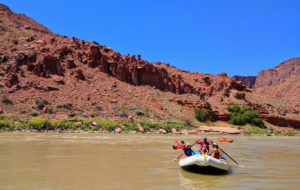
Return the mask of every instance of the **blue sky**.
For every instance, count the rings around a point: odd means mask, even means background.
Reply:
[[[195,72],[210,73],[217,74],[224,71],[229,75],[255,75],[261,70],[271,68],[286,60],[300,55],[300,1],[296,0],[164,0],[89,0],[82,1],[71,0],[46,0],[42,1],[32,0],[1,0],[0,2],[9,6],[14,12],[26,14],[56,33],[71,37],[75,36],[81,39],[89,41],[96,41],[104,45],[111,47],[123,54],[141,54],[142,58],[151,62],[156,61],[168,63],[178,68]]]

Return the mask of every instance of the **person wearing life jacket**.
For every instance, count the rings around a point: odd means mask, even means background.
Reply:
[[[177,141],[176,140],[177,146],[175,145],[172,146],[174,150],[175,149],[182,149],[186,146],[185,145],[184,141],[181,141],[181,144]]]
[[[220,149],[216,143],[213,143],[213,149],[210,154],[210,156],[211,156],[217,159],[221,160],[222,158],[222,153]]]
[[[203,154],[207,154],[208,152],[206,145],[205,145],[201,146],[199,153],[200,152],[203,156]]]
[[[206,146],[206,148],[208,151],[209,153],[209,145],[213,144],[212,143],[212,141],[208,141],[206,137],[205,138],[204,136],[203,141],[198,141],[197,143],[201,145],[201,149],[203,146]]]
[[[195,154],[193,150],[191,148],[191,144],[187,143],[186,146],[182,149],[183,151],[183,153],[186,157],[193,156],[191,155]]]

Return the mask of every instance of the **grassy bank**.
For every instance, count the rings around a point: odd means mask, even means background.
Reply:
[[[147,121],[125,122],[113,122],[108,120],[86,119],[80,118],[76,118],[68,119],[70,118],[53,119],[51,120],[47,118],[38,117],[34,117],[28,120],[13,116],[0,115],[0,130],[5,131],[25,130],[46,131],[106,131],[110,132],[115,131],[118,127],[122,131],[140,131],[138,124],[142,127],[145,132],[157,131],[158,130],[163,129],[167,132],[171,132],[172,129],[180,130],[181,129],[191,129],[192,127],[179,122],[174,122],[154,123]]]
[[[196,126],[190,126],[180,122],[176,122],[164,121],[164,123],[155,123],[148,121],[122,122],[115,122],[107,120],[91,119],[86,119],[78,117],[76,118],[68,118],[52,119],[39,117],[35,117],[27,119],[21,118],[16,116],[6,115],[0,115],[0,131],[22,131],[26,130],[31,131],[37,131],[41,132],[46,131],[69,132],[75,131],[79,132],[80,131],[111,132],[158,132],[160,129],[167,133],[171,133],[172,129],[178,131],[185,129],[195,129]],[[243,134],[248,135],[264,135],[268,136],[275,135],[293,136],[297,134],[297,132],[290,130],[281,131],[277,130],[262,128],[255,127],[251,126],[238,126],[237,128],[243,130]],[[142,127],[142,131],[139,127]]]
[[[249,135],[264,135],[269,136],[273,135],[278,136],[294,136],[298,133],[296,131],[290,130],[284,131],[269,129],[253,128],[252,129],[248,129],[243,131],[244,134]]]

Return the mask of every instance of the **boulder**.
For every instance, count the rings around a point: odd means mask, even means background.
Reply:
[[[171,131],[174,135],[175,134],[177,133],[177,130],[174,128],[172,128]]]
[[[228,77],[226,72],[221,72],[219,76],[224,77]]]
[[[238,99],[243,99],[244,100],[246,96],[247,95],[243,92],[235,92],[234,95],[235,98]]]
[[[140,132],[144,132],[145,131],[143,127],[139,124],[137,124],[138,128]]]
[[[44,46],[45,44],[46,46],[46,42],[43,40],[37,40],[36,43]]]
[[[5,85],[9,88],[10,88],[14,85],[19,83],[19,80],[17,75],[15,74],[9,74],[7,77],[7,79]]]
[[[159,133],[164,134],[168,133],[167,132],[165,129],[159,129]]]
[[[117,133],[119,133],[123,130],[119,127],[117,127],[117,129],[116,127],[114,131]]]
[[[65,85],[63,84],[65,84],[64,79],[63,77],[53,75],[52,77],[53,81],[59,84]]]
[[[80,69],[79,68],[76,72],[75,78],[82,80],[86,80],[86,78],[82,70]]]
[[[66,65],[67,69],[72,69],[77,67],[75,63],[74,64],[74,59],[69,59],[68,58],[67,63]]]
[[[90,124],[93,126],[97,126],[98,125],[96,121],[94,121]]]
[[[81,123],[83,122],[79,121],[74,123],[76,127],[79,127],[83,124]]]

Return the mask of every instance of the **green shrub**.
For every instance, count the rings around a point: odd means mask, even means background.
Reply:
[[[227,122],[234,125],[241,125],[250,124],[255,126],[264,127],[263,121],[262,120],[259,115],[259,112],[256,111],[252,108],[248,106],[244,106],[241,108],[240,106],[236,105],[231,105],[227,108],[230,113],[230,120]]]
[[[62,108],[64,106],[60,104],[56,104],[55,107],[58,108]]]
[[[276,135],[281,135],[281,131],[278,130],[273,133]]]
[[[66,109],[71,109],[73,105],[71,103],[67,103],[62,106],[62,107]]]
[[[0,129],[6,128],[10,128],[12,125],[7,119],[3,119],[3,121],[1,118],[0,123]]]
[[[291,130],[287,131],[284,135],[289,136],[294,136],[298,133],[297,132]]]
[[[38,112],[36,110],[32,110],[30,114],[30,115],[34,117],[38,116]]]
[[[39,110],[42,110],[45,106],[46,105],[48,104],[48,101],[43,99],[42,101],[38,100],[35,101],[36,105]]]
[[[115,116],[122,117],[126,116],[122,113],[124,112],[117,112],[116,111]]]
[[[195,119],[196,119],[201,122],[204,122],[208,120],[212,120],[211,119],[209,112],[205,109],[202,108],[198,109],[194,109],[194,111]]]
[[[123,106],[122,105],[121,110],[122,116],[127,116],[128,114],[127,107]]]
[[[166,131],[171,131],[172,127],[173,128],[177,130],[184,129],[190,129],[191,127],[187,125],[182,124],[184,123],[176,122],[165,122],[164,124],[158,123],[153,123],[149,121],[140,121],[139,124],[142,125],[145,130],[152,129],[157,130],[162,128],[163,129],[168,130]]]
[[[54,129],[54,128],[49,119],[48,118],[44,118],[37,117],[30,119],[28,122],[28,126],[34,128],[32,129],[45,130],[50,130]]]
[[[182,123],[178,122],[167,122],[165,123],[164,123],[162,127],[168,131],[171,131],[172,127],[173,128],[177,130],[184,129],[190,129],[191,127]]]
[[[81,128],[85,129],[89,129],[90,126],[93,121],[91,120],[85,119],[87,120],[83,120],[82,123]]]
[[[2,101],[0,101],[4,104],[8,105],[12,105],[13,103],[12,102],[8,97],[4,96],[2,97]]]
[[[77,129],[76,125],[72,122],[70,121],[68,121],[64,123],[64,127],[65,129],[76,130]]]
[[[85,113],[81,113],[80,116],[84,118],[88,118],[88,115]],[[75,116],[75,115],[74,114],[74,116]]]
[[[144,116],[145,115],[143,111],[139,109],[136,108],[134,111],[137,116]]]
[[[47,107],[46,109],[46,113],[51,114],[53,114],[53,108],[51,107]]]
[[[63,118],[59,118],[61,119],[54,120],[52,123],[52,124],[55,130],[56,129],[64,129],[65,128],[65,124],[67,121],[67,119]]]
[[[18,44],[18,40],[16,39],[15,39],[11,42],[13,42],[13,44],[17,45]]]
[[[41,104],[48,105],[48,101],[44,99],[40,102],[43,103]]]
[[[248,135],[253,134],[260,134],[263,135],[261,134],[271,135],[272,133],[273,132],[266,129],[254,128],[252,129],[251,129],[243,131],[244,134],[250,134]]]
[[[154,113],[153,117],[160,120],[164,120],[164,118],[160,115],[158,113]]]
[[[103,130],[113,131],[114,129],[120,126],[119,124],[115,123],[112,122],[108,120],[103,120],[105,121],[97,121],[97,123],[100,129],[101,128]]]
[[[100,105],[96,105],[95,108],[97,111],[102,111],[103,109]]]
[[[122,130],[127,131],[137,131],[138,129],[137,125],[135,124],[137,123],[131,123],[125,122],[123,123],[122,123],[124,127]]]
[[[72,130],[76,130],[77,128],[76,126],[73,122],[69,121],[65,118],[61,118],[57,120],[54,120],[52,123],[53,128],[55,129],[68,130],[66,129]]]
[[[58,103],[54,106],[57,108],[62,108],[70,110],[73,106],[71,103],[59,104]]]

